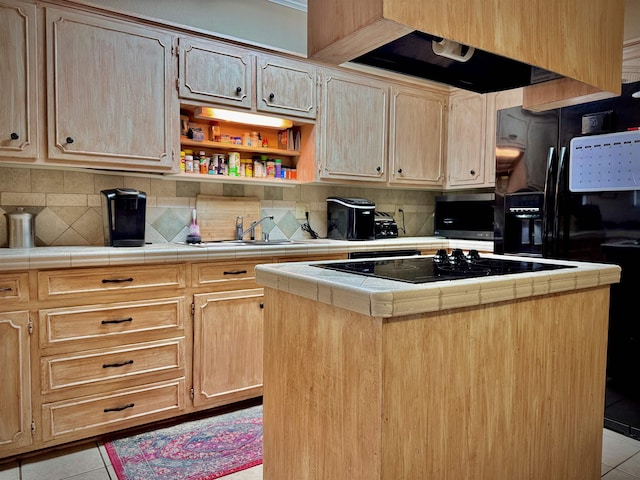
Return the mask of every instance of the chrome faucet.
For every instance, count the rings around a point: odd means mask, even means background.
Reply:
[[[270,215],[271,216],[266,216],[257,221],[252,222],[249,228],[243,231],[243,216],[238,216],[236,220],[236,240],[242,240],[246,234],[250,233],[250,239],[255,241],[255,228],[263,222],[268,219],[273,220],[274,216]]]

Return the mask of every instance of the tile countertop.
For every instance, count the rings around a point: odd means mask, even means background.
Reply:
[[[465,250],[476,249],[483,251],[493,251],[493,242],[450,240],[439,237],[401,237],[402,238],[366,241],[343,241],[323,239],[298,241],[292,243],[271,245],[237,245],[226,243],[215,243],[203,247],[172,243],[154,244],[141,247],[96,247],[72,246],[38,247],[27,249],[0,248],[0,271],[13,271],[33,269],[86,267],[185,262],[189,261],[230,260],[241,258],[300,256],[363,251],[388,250],[413,248],[417,249],[460,248]]]
[[[497,302],[570,291],[601,286],[619,282],[621,268],[615,265],[508,256],[509,259],[569,265],[573,265],[578,268],[553,270],[420,284],[414,284],[334,271],[311,266],[310,263],[331,263],[331,261],[270,264],[256,266],[256,281],[261,285],[373,317],[394,317],[462,307],[470,307]],[[501,258],[499,255],[483,254],[488,258]]]

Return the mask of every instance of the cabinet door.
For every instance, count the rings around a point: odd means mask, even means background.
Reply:
[[[386,182],[386,167],[388,116],[388,87],[383,83],[372,80],[366,77],[325,70],[323,77],[323,96],[321,113],[320,178],[325,179],[362,180],[373,182]]]
[[[484,95],[467,92],[462,93],[453,93],[450,97],[447,142],[447,187],[477,187],[488,186],[495,183],[493,179],[487,179],[485,175],[486,140],[486,99]]]
[[[261,111],[308,118],[316,118],[316,70],[313,65],[286,60],[278,57],[259,56],[257,70],[257,109]]]
[[[180,50],[179,95],[183,98],[247,108],[251,108],[253,104],[252,80],[253,74],[254,57],[245,49],[236,48],[216,42],[180,37]]]
[[[194,317],[194,359],[193,364],[194,406],[216,406],[262,395],[263,349],[263,288],[194,295],[195,312]]]
[[[442,186],[444,182],[444,147],[445,131],[444,127],[446,103],[446,95],[394,86],[391,88],[389,157],[390,165],[390,183],[397,184],[415,184],[429,186]]]
[[[30,360],[29,313],[25,311],[0,313],[0,361],[2,365],[0,372],[0,400],[2,420],[0,424],[0,456],[14,448],[32,444],[31,429],[32,414],[31,405],[31,381]]]
[[[173,145],[178,138],[171,129],[177,118],[177,99],[172,90],[175,73],[172,54],[172,36],[147,28],[143,28],[86,14],[54,9],[46,10],[49,147],[49,160],[63,160],[84,166],[99,166],[137,170],[169,169],[172,165]]]
[[[36,10],[35,6],[12,0],[0,0],[0,41],[2,45],[0,53],[0,106],[0,157],[33,158],[37,157],[36,124],[37,92],[36,87]]]

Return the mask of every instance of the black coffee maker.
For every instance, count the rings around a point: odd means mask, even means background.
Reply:
[[[102,190],[102,205],[104,240],[105,246],[126,247],[136,247],[145,245],[145,226],[146,196],[145,192],[127,188],[118,188],[107,190]]]

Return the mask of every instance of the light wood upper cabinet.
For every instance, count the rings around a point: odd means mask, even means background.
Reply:
[[[180,51],[179,94],[182,98],[246,108],[253,108],[253,85],[252,81],[255,62],[254,56],[247,49],[235,47],[218,42],[181,37],[179,41]]]
[[[0,312],[0,361],[2,365],[0,372],[0,381],[2,385],[0,392],[0,405],[2,405],[2,422],[0,422],[0,457],[4,457],[6,453],[13,449],[30,445],[32,441],[31,424],[32,420],[31,399],[31,373],[29,356],[30,351],[29,316],[28,311]]]
[[[172,51],[173,39],[172,35],[149,28],[85,13],[46,8],[46,31],[48,103],[48,160],[87,167],[126,168],[130,170],[169,170],[172,166],[174,152],[178,147],[177,124],[178,110],[174,92],[175,66]]]
[[[36,62],[37,58],[36,37],[36,9],[35,5],[12,0],[0,0],[0,42],[2,46],[0,53],[0,106],[0,157],[26,158],[33,159],[37,157],[37,81]]]
[[[407,87],[391,86],[389,152],[390,184],[416,184],[428,186],[442,186],[444,182],[444,161],[445,127],[447,95]]]
[[[487,155],[487,96],[469,92],[459,91],[451,94],[450,99],[448,122],[447,145],[447,188],[474,188],[491,186],[495,184],[494,171],[495,158]]]
[[[325,69],[322,81],[323,92],[322,113],[320,120],[320,178],[327,180],[365,180],[371,182],[386,182],[388,114],[388,84],[359,75]]]
[[[339,65],[415,30],[449,39],[569,77],[606,91],[620,93],[621,56],[624,25],[624,0],[565,0],[560,5],[554,0],[515,0],[508,2],[489,0],[420,1],[410,0],[353,0],[349,2],[308,0],[308,52],[310,57]]]
[[[297,116],[312,119],[316,117],[317,103],[317,74],[315,66],[310,63],[297,62],[278,57],[260,55],[257,60],[257,109],[264,112]]]

